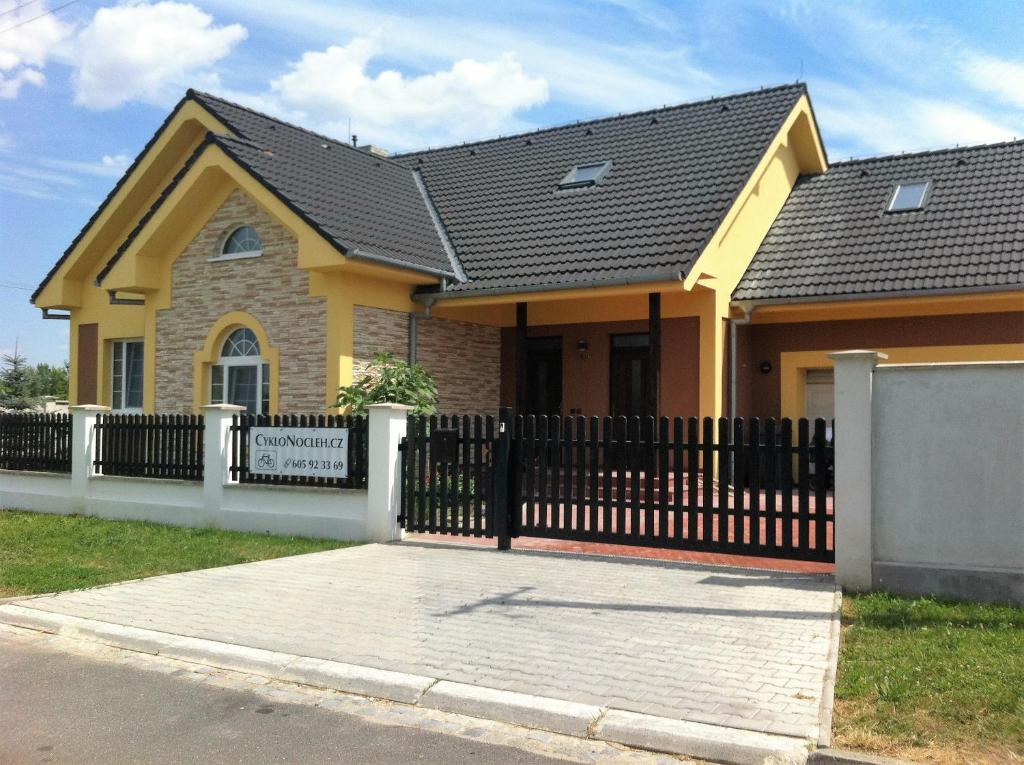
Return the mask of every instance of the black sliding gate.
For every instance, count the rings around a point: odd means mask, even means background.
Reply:
[[[500,548],[507,548],[512,537],[522,536],[833,562],[832,434],[825,421],[756,419],[521,417],[503,409],[499,417],[409,417],[408,434],[402,445],[402,500],[400,521],[407,531],[495,538]]]

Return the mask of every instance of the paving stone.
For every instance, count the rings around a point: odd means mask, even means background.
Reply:
[[[603,707],[657,709],[657,714],[682,720],[715,721],[749,729],[816,735],[817,717],[828,658],[835,588],[831,577],[520,551],[500,553],[488,549],[405,544],[366,546],[161,577],[22,602],[18,606],[186,636]],[[715,705],[724,705],[742,714],[714,715]]]

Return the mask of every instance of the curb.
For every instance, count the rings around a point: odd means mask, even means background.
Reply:
[[[807,765],[913,765],[908,761],[866,754],[852,751],[833,749],[821,749],[812,753],[807,760]]]
[[[835,686],[837,677],[842,621],[842,588],[837,584],[835,590],[831,623],[830,628],[830,641],[819,712],[819,733],[817,741],[818,747],[827,747],[831,746]]]
[[[783,736],[652,716],[610,709],[597,725],[593,737],[637,748],[677,753],[730,765],[802,765],[808,761],[809,741]]]
[[[583,704],[442,680],[427,690],[417,705],[449,712],[490,719],[585,738],[589,736],[591,724],[601,716],[603,708]]]
[[[815,742],[806,739],[653,716],[385,670],[125,626],[9,604],[0,604],[0,622],[41,632],[102,643],[119,648],[336,691],[486,719],[588,739],[593,739],[649,750],[704,759],[731,765],[804,765]],[[843,761],[818,760],[819,765],[843,765]]]

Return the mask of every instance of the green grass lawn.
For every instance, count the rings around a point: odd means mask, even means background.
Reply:
[[[92,517],[62,516],[0,510],[0,597],[82,588],[142,577],[234,564],[349,546],[354,543],[333,540],[275,536],[208,529],[193,529],[130,521],[109,521]]]
[[[837,683],[834,728],[836,745],[877,751],[932,762],[1020,762],[1024,756],[1024,608],[947,602],[876,594],[844,597],[842,642]]]

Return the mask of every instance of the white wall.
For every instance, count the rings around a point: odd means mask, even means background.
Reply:
[[[370,452],[368,466],[368,490],[241,484],[231,481],[227,461],[230,457],[228,425],[236,407],[221,405],[205,407],[206,425],[204,433],[204,481],[195,481],[103,476],[93,474],[94,428],[96,415],[103,407],[87,406],[73,408],[72,473],[68,475],[0,470],[0,509],[18,509],[57,514],[80,513],[114,520],[140,520],[180,526],[221,528],[230,530],[361,541],[391,541],[402,537],[397,522],[399,495],[397,490],[398,446],[405,433],[407,407],[385,404],[370,407]]]
[[[877,587],[933,594],[1024,602],[1024,362],[879,366],[875,369],[872,396],[873,441],[872,450],[874,580]]]
[[[350,540],[367,540],[367,491],[357,490],[232,484],[224,487],[221,507],[211,513],[205,508],[202,483],[164,479],[94,476],[88,480],[84,502],[76,506],[71,500],[71,476],[0,470],[0,508],[59,514],[78,512],[113,520],[137,520],[189,527],[209,527],[240,531]]]

